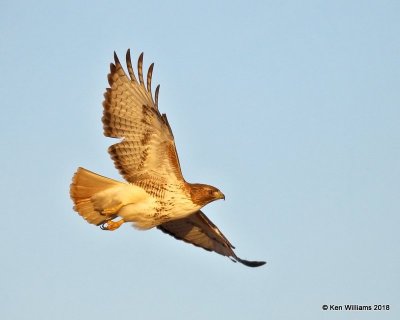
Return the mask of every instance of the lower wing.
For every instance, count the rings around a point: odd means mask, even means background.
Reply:
[[[157,228],[166,233],[178,239],[202,248],[209,251],[213,251],[224,256],[229,257],[232,261],[241,263],[250,267],[256,267],[264,265],[267,262],[261,261],[251,261],[240,259],[233,251],[234,247],[222,233],[207,217],[201,210],[185,218],[174,220],[161,224]]]

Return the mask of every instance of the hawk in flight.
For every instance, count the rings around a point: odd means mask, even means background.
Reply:
[[[78,168],[73,178],[70,188],[70,195],[74,203],[74,208],[87,222],[99,226],[104,230],[115,230],[126,222],[132,222],[136,228],[144,230],[154,227],[178,239],[217,253],[250,267],[256,267],[266,264],[262,261],[249,261],[241,259],[233,252],[234,247],[222,233],[207,217],[200,209],[209,203],[226,197],[221,191],[210,185],[186,182],[182,174],[172,131],[165,114],[161,114],[158,109],[158,100],[159,86],[155,89],[154,100],[151,87],[153,64],[148,69],[146,83],[143,74],[143,53],[139,56],[136,77],[133,70],[129,49],[126,55],[127,75],[114,52],[115,63],[111,63],[108,78],[110,88],[106,89],[103,105],[104,109],[102,119],[105,136],[120,139],[118,143],[110,146],[108,151],[116,167],[128,183],[117,181],[97,174],[83,168]]]

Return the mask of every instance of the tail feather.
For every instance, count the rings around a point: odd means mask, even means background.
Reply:
[[[110,219],[110,216],[106,216],[95,210],[91,199],[93,195],[114,186],[121,184],[121,183],[115,180],[101,176],[86,169],[79,167],[73,177],[70,187],[70,196],[74,203],[74,210],[77,212],[88,222],[92,224],[99,225]]]

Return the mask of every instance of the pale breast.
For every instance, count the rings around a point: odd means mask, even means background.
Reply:
[[[146,197],[137,202],[127,204],[120,209],[118,213],[125,221],[133,222],[135,226],[140,229],[148,229],[168,221],[185,217],[195,212],[200,209],[200,206],[194,204],[185,192],[178,186],[170,185],[165,190],[162,197],[157,197],[146,193]]]

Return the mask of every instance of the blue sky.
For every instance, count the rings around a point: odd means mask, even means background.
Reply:
[[[1,181],[2,216],[0,280],[2,319],[318,319],[400,319],[400,282],[399,216],[400,166],[400,59],[400,3],[396,1],[141,1],[69,1],[64,3],[51,1],[3,1],[0,5],[0,94],[2,98]],[[101,120],[103,93],[107,85],[107,76],[114,49],[122,58],[129,47],[134,57],[144,50],[145,65],[155,62],[153,85],[161,84],[159,106],[167,114],[175,136],[183,172],[188,181],[214,184],[226,194],[226,200],[208,205],[204,211],[220,228],[236,247],[239,257],[269,261],[265,267],[250,269],[219,256],[177,241],[156,230],[140,232],[127,225],[114,232],[105,232],[87,223],[73,212],[69,194],[69,184],[76,167],[81,166],[110,177],[121,180],[106,151],[113,141],[103,136]],[[322,311],[322,304],[390,304],[390,311]]]

